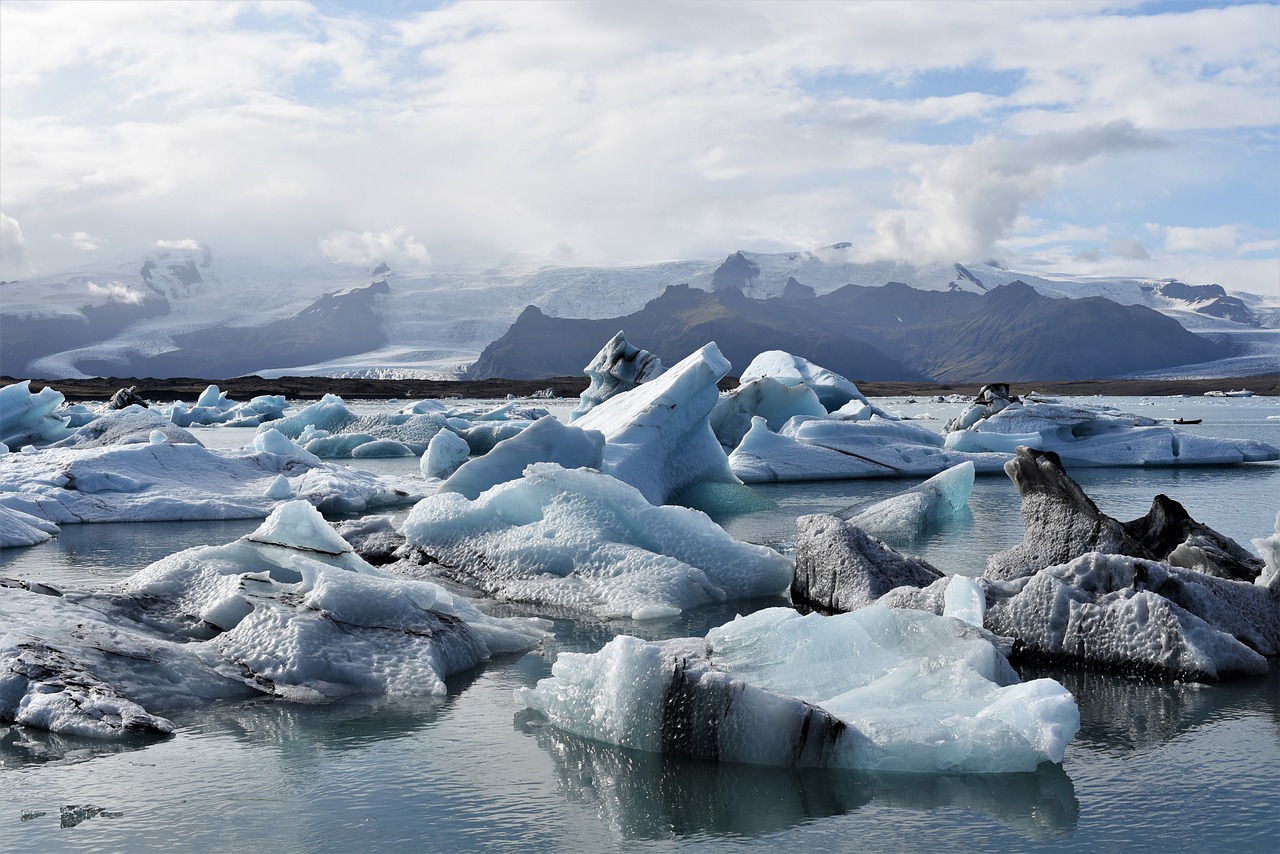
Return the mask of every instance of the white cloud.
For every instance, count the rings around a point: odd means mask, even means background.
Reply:
[[[1238,243],[1237,229],[1233,224],[1214,227],[1165,227],[1164,232],[1164,246],[1168,252],[1220,253],[1233,253]]]
[[[74,248],[83,251],[95,251],[103,246],[107,241],[101,238],[95,237],[84,231],[77,230],[70,235],[65,235],[57,233],[51,235],[52,238],[66,242]]]
[[[119,282],[110,282],[103,284],[89,282],[86,287],[91,294],[104,297],[110,301],[134,305],[140,304],[145,298],[144,294],[133,290],[128,286]]]
[[[0,211],[0,278],[29,276],[30,268],[27,257],[26,242],[19,222],[14,218]]]
[[[200,242],[193,238],[184,238],[182,239],[161,239],[155,241],[154,246],[159,249],[199,251],[201,248]]]
[[[353,231],[334,232],[319,241],[319,248],[324,257],[337,263],[373,266],[382,261],[393,267],[420,267],[429,264],[430,258],[425,246],[416,238],[406,233],[404,227],[396,227],[389,231],[375,233],[368,231],[358,233]]]
[[[866,249],[867,258],[932,262],[980,257],[991,252],[999,240],[1010,233],[1027,204],[1059,184],[1069,168],[1103,155],[1121,154],[1163,147],[1168,143],[1138,130],[1126,122],[1114,122],[1103,126],[1068,132],[1051,133],[1016,141],[987,136],[971,145],[951,151],[939,161],[919,168],[917,181],[899,188],[899,197],[908,207],[883,213],[875,220],[876,238]]]

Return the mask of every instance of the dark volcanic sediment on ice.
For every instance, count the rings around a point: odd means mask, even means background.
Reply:
[[[281,394],[291,398],[318,398],[329,392],[347,399],[416,399],[454,397],[471,398],[501,398],[507,395],[527,396],[551,387],[557,397],[576,397],[589,385],[586,376],[570,376],[533,380],[386,380],[316,377],[283,377],[272,379],[248,376],[225,379],[112,377],[81,379],[32,379],[32,392],[51,385],[70,400],[107,400],[119,389],[136,386],[141,397],[159,401],[195,398],[212,382],[234,400],[245,400],[261,394]],[[1035,391],[1045,394],[1081,396],[1098,395],[1137,396],[1202,395],[1209,390],[1248,389],[1259,395],[1280,396],[1280,375],[1216,379],[1039,381],[1016,385],[1014,392],[1023,394]],[[961,395],[975,398],[983,383],[959,383],[865,382],[852,377],[864,394],[871,397]],[[0,385],[12,384],[17,379],[0,375]],[[720,387],[734,387],[736,380],[727,377]]]

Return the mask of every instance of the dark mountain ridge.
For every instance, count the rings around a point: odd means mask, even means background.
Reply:
[[[737,371],[741,371],[758,352],[784,349],[858,381],[929,380],[940,382],[977,381],[999,376],[1003,381],[1104,379],[1140,371],[1215,360],[1231,355],[1227,347],[1191,333],[1174,320],[1146,307],[1121,305],[1105,298],[1056,299],[1043,296],[1021,281],[995,287],[984,293],[925,291],[894,282],[878,287],[848,285],[824,296],[803,296],[794,289],[789,297],[753,301],[734,288],[711,292],[675,285],[633,315],[605,320],[552,319],[531,305],[501,338],[489,345],[465,375],[469,380],[503,376],[515,379],[574,374],[587,364],[603,342],[621,328],[631,341],[657,354],[669,365],[711,340],[716,342]]]

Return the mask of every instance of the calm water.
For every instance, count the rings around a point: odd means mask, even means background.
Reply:
[[[547,675],[559,651],[595,651],[620,631],[655,638],[702,634],[736,614],[776,603],[755,602],[698,611],[666,624],[555,622],[555,638],[542,650],[454,678],[447,698],[429,705],[357,702],[311,707],[265,701],[214,706],[175,718],[180,728],[170,739],[101,743],[0,726],[0,851],[451,851],[455,850],[624,851],[778,850],[923,851],[1276,851],[1280,826],[1280,674],[1214,686],[1190,686],[1056,670],[1023,673],[1060,679],[1078,697],[1084,725],[1061,767],[1044,764],[1035,774],[958,777],[789,771],[666,759],[583,741],[546,727],[517,709],[510,692]],[[1072,472],[1103,510],[1124,520],[1142,515],[1158,491],[1182,502],[1194,516],[1244,543],[1271,532],[1280,502],[1280,463],[1188,470],[1086,469]],[[0,551],[0,574],[88,586],[110,583],[181,547],[229,541],[257,526],[252,522],[67,526],[51,545]],[[976,484],[969,513],[903,550],[923,556],[949,572],[979,573],[985,556],[1022,538],[1016,492],[1005,477],[983,477]],[[908,488],[911,481],[864,481],[762,487],[777,509],[721,521],[736,537],[791,548],[796,515],[831,510]],[[1280,444],[1280,400],[1106,399],[1106,403],[1157,417],[1204,418],[1197,430],[1208,435],[1249,436]],[[906,414],[951,417],[958,405],[886,401]],[[212,447],[243,445],[244,434],[210,429],[197,434]],[[413,471],[417,461],[380,462],[388,470]]]

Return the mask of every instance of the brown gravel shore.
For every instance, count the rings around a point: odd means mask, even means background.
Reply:
[[[152,401],[193,400],[211,383],[216,383],[232,400],[242,401],[261,394],[281,394],[292,399],[316,399],[329,392],[350,399],[503,398],[510,394],[521,398],[551,387],[557,397],[577,397],[589,384],[584,376],[528,380],[435,381],[429,380],[380,380],[316,377],[284,377],[273,379],[250,376],[218,380],[190,378],[105,378],[49,380],[31,379],[32,392],[50,385],[70,400],[107,400],[120,388],[135,387],[141,396]],[[1034,391],[1046,394],[1081,396],[1100,395],[1147,396],[1203,395],[1206,391],[1248,389],[1259,395],[1280,396],[1280,375],[1219,379],[1147,380],[1030,381],[1010,384],[1014,393],[1023,394]],[[862,392],[869,397],[901,396],[976,395],[982,383],[953,383],[941,384],[855,381]],[[720,387],[730,388],[737,384],[735,378],[725,378]],[[12,378],[0,375],[0,387],[18,381]]]

